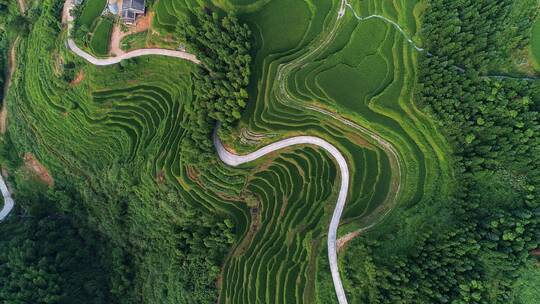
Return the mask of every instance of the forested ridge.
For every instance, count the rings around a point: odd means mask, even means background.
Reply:
[[[230,14],[222,17],[218,13],[205,10],[195,12],[192,20],[180,22],[178,26],[178,34],[184,41],[188,42],[189,50],[194,53],[201,62],[194,74],[194,92],[195,98],[190,109],[190,118],[185,126],[189,133],[188,137],[183,142],[184,157],[189,163],[205,164],[212,157],[213,153],[212,133],[217,122],[225,129],[230,129],[239,118],[248,101],[247,85],[249,81],[251,59],[251,32],[247,25],[241,24],[235,16]]]
[[[107,254],[95,232],[76,226],[73,220],[67,215],[56,210],[54,197],[45,193],[28,192],[30,187],[44,188],[34,184],[19,190],[26,190],[30,197],[19,195],[17,202],[20,205],[11,217],[3,223],[0,232],[0,274],[0,299],[5,303],[110,303],[111,299],[108,289],[108,277],[109,268],[105,266]]]
[[[346,252],[345,265],[352,284],[351,297],[361,302],[380,303],[514,303],[513,285],[521,270],[531,259],[529,251],[539,246],[540,237],[540,182],[539,177],[540,149],[540,84],[536,81],[489,77],[510,64],[513,52],[527,46],[531,27],[537,13],[536,1],[442,0],[431,0],[423,14],[421,33],[427,52],[420,54],[416,102],[435,118],[454,149],[454,170],[457,179],[455,194],[449,198],[433,198],[429,204],[412,207],[402,212],[402,216],[426,223],[416,229],[413,243],[389,256],[380,254],[392,247],[393,239],[406,236],[407,224],[397,224],[390,236],[372,236],[356,243]],[[358,261],[354,256],[361,253],[371,256],[367,261]]]

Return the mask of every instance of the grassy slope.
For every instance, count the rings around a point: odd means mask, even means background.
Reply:
[[[100,16],[106,5],[107,0],[87,0],[84,5],[79,21],[81,25],[85,25],[89,29],[91,28],[95,20]]]
[[[90,46],[93,52],[98,56],[106,56],[109,52],[109,45],[112,31],[113,23],[110,19],[102,19],[97,26],[93,34],[92,38],[90,42]]]
[[[540,269],[538,266],[531,263],[528,268],[525,268],[521,273],[519,278],[515,281],[514,290],[513,292],[515,296],[515,304],[532,304],[537,303],[540,296]]]
[[[431,121],[417,110],[411,95],[411,86],[414,81],[414,54],[401,35],[392,27],[379,21],[358,22],[347,15],[348,20],[327,50],[320,55],[318,60],[302,66],[288,82],[288,92],[306,104],[324,102],[344,115],[368,126],[392,141],[397,147],[405,161],[405,173],[403,201],[412,206],[429,202],[431,195],[444,193],[449,190],[437,187],[448,184],[449,163],[446,158],[448,147],[439,135]],[[257,88],[253,88],[253,94],[258,94],[257,102],[251,104],[242,124],[262,133],[281,131],[287,134],[293,134],[299,130],[324,136],[342,148],[354,161],[368,155],[362,144],[341,139],[336,131],[324,124],[334,124],[321,116],[313,124],[309,116],[314,114],[307,111],[289,109],[273,100],[269,89],[274,86],[276,64],[282,57],[284,63],[300,55],[306,48],[306,44],[316,39],[314,35],[321,31],[321,26],[328,26],[329,21],[324,19],[323,3],[315,1],[319,10],[313,13],[310,24],[304,21],[307,10],[299,11],[289,5],[290,21],[278,13],[278,4],[274,13],[272,2],[260,12],[246,16],[261,37],[259,41],[261,47],[256,58]],[[372,166],[373,162],[353,162],[353,185],[357,185],[345,213],[354,226],[354,221],[374,208],[383,201],[386,192],[390,169],[378,151],[378,166]],[[382,6],[374,2],[364,2],[363,16],[375,13],[391,17],[398,14],[401,25],[414,36],[416,27],[413,15],[414,5],[411,1],[395,2],[390,7],[395,10],[387,13],[388,5]],[[415,242],[410,234],[395,248],[406,248]],[[377,35],[374,30],[377,26],[384,29],[384,35]],[[280,26],[286,26],[288,35],[281,35]],[[353,77],[343,77],[344,71],[352,73]],[[333,73],[328,78],[325,73]],[[366,35],[370,42],[366,44]]]
[[[48,19],[37,19],[32,35],[19,46],[18,54],[24,59],[18,69],[18,77],[14,79],[9,112],[12,119],[9,131],[19,151],[32,151],[56,177],[71,174],[90,183],[98,183],[94,179],[119,163],[129,163],[141,175],[136,192],[145,197],[148,204],[129,206],[126,217],[120,222],[114,217],[118,214],[117,207],[104,200],[88,208],[88,220],[96,224],[96,230],[112,239],[119,239],[118,233],[127,227],[138,236],[133,239],[140,246],[151,246],[152,250],[137,258],[138,267],[133,270],[136,291],[147,303],[186,302],[189,295],[183,288],[185,273],[177,271],[182,267],[181,240],[175,231],[183,219],[182,212],[188,205],[217,217],[231,217],[239,236],[246,229],[248,212],[246,206],[235,203],[246,177],[243,172],[217,166],[211,174],[200,174],[199,179],[207,188],[199,187],[197,182],[189,179],[185,165],[180,163],[180,141],[183,135],[184,108],[191,100],[191,63],[168,58],[144,57],[123,67],[115,66],[100,68],[89,65],[66,50],[63,38],[48,30]],[[175,184],[180,194],[169,204],[155,205],[152,195],[161,186],[157,182],[162,177]],[[76,86],[61,81],[62,66],[60,62],[62,56],[62,62],[75,61],[84,71],[84,80]]]

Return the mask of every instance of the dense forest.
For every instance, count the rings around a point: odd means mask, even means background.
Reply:
[[[405,216],[425,212],[430,217],[422,220],[430,223],[414,233],[419,236],[413,246],[395,255],[387,256],[378,255],[391,240],[380,241],[374,236],[356,243],[346,254],[346,268],[352,284],[351,298],[368,303],[509,303],[514,301],[512,289],[519,272],[530,260],[529,251],[539,246],[540,237],[540,169],[537,165],[540,161],[540,82],[516,77],[500,77],[496,71],[510,65],[512,53],[527,46],[531,27],[536,16],[535,1],[443,0],[430,0],[422,20],[422,37],[428,52],[420,54],[418,84],[416,90],[416,101],[439,122],[440,126],[454,148],[457,183],[455,196],[448,199],[435,197],[428,208],[440,208],[436,213],[423,211],[418,207],[405,211]],[[361,253],[372,258],[361,262],[356,258]],[[438,221],[448,223],[442,226]]]
[[[188,42],[189,49],[201,62],[198,68],[198,72],[194,74],[195,81],[194,86],[195,99],[190,110],[190,118],[185,127],[190,135],[182,142],[186,160],[191,163],[206,164],[213,154],[212,133],[216,122],[220,122],[222,128],[228,129],[238,120],[248,101],[247,85],[249,81],[251,58],[250,54],[251,46],[251,32],[247,25],[240,23],[237,18],[232,15],[222,17],[216,12],[200,11],[194,14],[192,20],[180,22],[178,26],[178,33],[183,40]]]
[[[0,300],[5,303],[111,303],[108,288],[108,269],[102,262],[107,254],[95,232],[76,226],[73,220],[66,214],[55,209],[56,200],[53,193],[47,193],[39,182],[28,179],[19,184],[19,190],[27,191],[17,197],[18,209],[3,223],[0,232],[0,285]]]

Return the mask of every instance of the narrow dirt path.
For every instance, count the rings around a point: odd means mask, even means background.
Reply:
[[[115,23],[112,30],[110,43],[109,48],[110,54],[114,56],[120,56],[124,54],[126,52],[121,49],[120,45],[121,41],[124,36],[119,25]]]
[[[26,5],[25,0],[18,0],[19,8],[22,15],[24,15],[26,12]]]
[[[7,105],[7,96],[8,92],[14,72],[16,63],[16,47],[20,39],[18,36],[15,40],[8,53],[8,70],[6,74],[6,79],[5,84],[3,89],[3,93],[2,108],[0,112],[0,134],[5,134],[7,127],[7,112],[8,114]]]

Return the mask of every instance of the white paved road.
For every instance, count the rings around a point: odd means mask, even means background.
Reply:
[[[164,49],[140,49],[128,52],[116,57],[101,58],[97,58],[79,48],[73,40],[74,39],[68,39],[67,44],[70,49],[76,54],[84,59],[94,65],[101,66],[113,65],[127,59],[143,56],[154,55],[173,57],[188,60],[196,64],[200,63],[198,59],[192,54],[186,52]]]
[[[340,304],[347,304],[347,300],[339,273],[337,254],[337,231],[348,193],[349,183],[349,171],[347,163],[345,159],[338,149],[326,141],[320,138],[311,136],[301,136],[285,139],[268,145],[256,151],[246,155],[236,155],[231,153],[224,148],[216,132],[214,134],[214,144],[220,159],[225,163],[232,166],[237,166],[241,164],[253,161],[263,156],[286,147],[305,144],[317,146],[324,149],[334,157],[340,169],[341,177],[341,183],[337,202],[332,217],[328,233],[327,246],[331,272],[337,297]],[[201,62],[193,55],[185,52],[159,49],[142,49],[129,52],[117,57],[104,58],[100,59],[95,57],[80,49],[72,39],[68,37],[67,42],[68,47],[76,54],[92,64],[102,66],[111,65],[116,64],[125,59],[148,55],[158,55],[174,57],[192,61],[197,64]],[[68,31],[72,30],[73,18],[68,12],[73,8],[73,0],[66,0],[63,13],[63,20],[68,26]],[[342,5],[347,2],[343,1]]]
[[[245,155],[236,155],[226,150],[222,144],[216,131],[214,133],[214,145],[221,160],[228,165],[236,166],[253,161],[275,151],[288,147],[298,145],[315,145],[327,151],[336,161],[339,167],[341,183],[336,204],[328,230],[328,237],[327,242],[329,262],[332,276],[337,297],[340,304],[346,304],[347,300],[339,273],[336,242],[337,232],[347,197],[349,185],[349,171],[347,163],[344,157],[338,149],[324,139],[312,136],[300,136],[284,139],[270,144],[260,149]]]
[[[69,38],[67,40],[67,46],[77,55],[94,65],[100,66],[104,66],[116,64],[124,60],[141,56],[158,55],[178,58],[191,61],[197,64],[200,63],[195,55],[182,51],[163,49],[157,49],[153,48],[149,49],[142,49],[131,51],[115,57],[101,58],[97,58],[78,47],[73,39]],[[63,23],[67,24],[68,30],[69,35],[74,25],[74,19],[70,12],[74,7],[74,0],[66,0],[64,4],[62,19]]]
[[[4,220],[9,214],[13,208],[14,206],[14,200],[13,200],[2,175],[0,173],[0,189],[2,193],[4,200],[4,204],[2,210],[0,210],[0,221]]]

